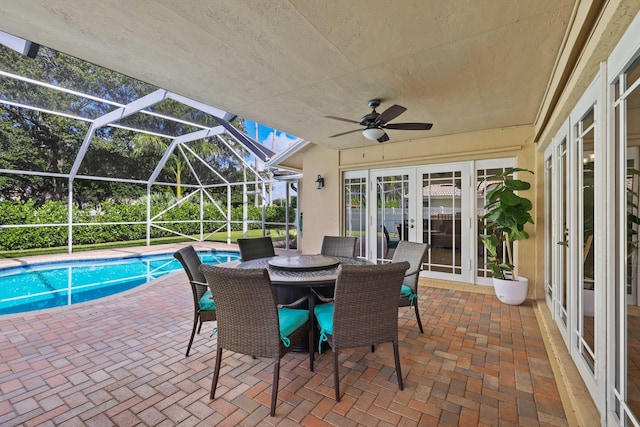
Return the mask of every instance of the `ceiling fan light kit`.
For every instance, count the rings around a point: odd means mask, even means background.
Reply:
[[[362,131],[363,134],[365,138],[372,140],[376,140],[382,137],[385,133],[383,129],[379,128],[367,128]]]
[[[365,138],[372,140],[376,140],[381,143],[390,140],[384,129],[405,130],[428,130],[432,128],[432,123],[397,123],[389,124],[388,122],[394,119],[406,111],[406,108],[397,104],[391,106],[381,113],[377,113],[375,109],[379,106],[381,101],[378,99],[373,99],[368,102],[369,107],[372,108],[372,112],[362,117],[359,121],[333,116],[324,116],[327,118],[360,125],[365,127],[362,131]],[[356,129],[330,136],[330,138],[336,137],[360,131],[361,129]]]

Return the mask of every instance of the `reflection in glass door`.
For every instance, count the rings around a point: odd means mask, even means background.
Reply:
[[[425,276],[441,279],[470,282],[473,278],[470,259],[470,249],[474,240],[470,228],[471,202],[472,194],[470,190],[472,163],[450,163],[417,168],[416,192],[419,196],[417,200],[418,221],[416,223],[416,241],[428,243],[429,245],[423,269]]]
[[[375,261],[379,263],[391,260],[395,248],[400,240],[413,240],[413,233],[415,225],[415,215],[410,215],[410,205],[409,188],[409,174],[380,175],[374,176],[376,208],[374,219],[373,235],[369,239],[370,243],[375,249]]]
[[[464,268],[463,261],[468,259],[468,249],[470,245],[462,242],[470,242],[471,237],[468,226],[469,204],[469,168],[467,164],[420,168],[418,177],[421,194],[421,221],[417,224],[418,230],[417,240],[430,244],[423,271],[430,272],[429,277],[442,277],[451,280],[468,280],[469,276],[468,268]]]
[[[356,257],[367,257],[366,246],[366,229],[367,185],[366,171],[351,173],[345,173],[344,184],[344,235],[357,237],[356,250]]]
[[[594,255],[597,237],[594,226],[595,222],[595,182],[596,158],[594,152],[595,126],[595,107],[591,107],[574,126],[574,132],[576,143],[579,174],[578,188],[580,188],[578,206],[578,248],[582,248],[578,270],[578,279],[575,283],[577,300],[576,313],[576,348],[592,375],[596,370],[595,340],[595,301],[596,287],[598,283],[596,279],[596,268]]]

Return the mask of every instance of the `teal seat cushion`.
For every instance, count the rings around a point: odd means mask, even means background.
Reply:
[[[314,311],[315,317],[320,330],[320,337],[319,341],[318,352],[321,353],[321,349],[322,343],[328,341],[327,335],[333,335],[333,321],[334,303],[328,303],[326,304],[315,305]]]
[[[413,295],[413,291],[412,290],[409,286],[403,284],[401,288],[401,292],[400,293],[401,297],[408,298],[412,295]]]
[[[414,301],[417,297],[417,296],[412,290],[409,286],[403,284],[401,288],[401,290],[400,294],[401,298],[408,298],[410,302],[411,307],[412,306]]]
[[[212,311],[216,309],[214,300],[212,299],[212,295],[211,290],[207,290],[200,299],[198,304],[200,310],[205,310]]]
[[[307,322],[309,318],[309,311],[302,309],[293,309],[284,307],[282,308],[278,308],[278,313],[281,339],[285,347],[289,347],[290,343],[288,336]]]

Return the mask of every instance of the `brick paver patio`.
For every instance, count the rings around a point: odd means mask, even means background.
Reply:
[[[272,370],[271,362],[226,352],[215,401],[208,400],[215,355],[215,338],[209,338],[211,323],[196,338],[189,358],[184,355],[191,329],[192,301],[184,273],[175,273],[131,291],[84,304],[24,314],[0,317],[0,426],[121,426],[262,425],[351,426],[419,425],[504,426],[565,426],[567,422],[531,301],[517,308],[501,304],[495,296],[426,286],[427,280],[421,282],[420,304],[425,333],[419,334],[412,309],[400,309],[400,348],[405,390],[397,390],[391,344],[379,346],[373,354],[366,347],[341,353],[341,403],[334,402],[332,352],[328,350],[316,358],[316,373],[309,372],[307,355],[293,352],[283,357],[276,417],[269,417]]]

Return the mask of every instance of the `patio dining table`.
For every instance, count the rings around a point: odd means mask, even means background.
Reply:
[[[289,304],[305,296],[309,296],[307,306],[310,313],[310,322],[313,322],[313,312],[316,301],[316,297],[312,289],[319,289],[319,292],[325,295],[332,295],[338,273],[338,265],[365,265],[372,264],[372,262],[361,258],[339,257],[320,255],[286,255],[255,259],[247,261],[235,261],[223,264],[226,267],[246,269],[253,268],[266,268],[275,289],[278,304]],[[307,341],[302,341],[305,343],[293,348],[298,351],[309,351]]]

